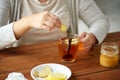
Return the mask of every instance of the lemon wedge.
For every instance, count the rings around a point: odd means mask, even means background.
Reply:
[[[39,72],[35,70],[33,73],[34,76],[39,77]]]
[[[47,77],[51,72],[52,74],[52,69],[48,66],[46,66],[39,72],[39,76],[42,78]]]
[[[44,66],[42,70],[40,71],[34,71],[33,75],[37,77],[45,78],[46,77],[51,73],[52,73],[52,69],[48,66]]]
[[[65,74],[61,73],[52,73],[44,80],[66,80],[67,76]]]
[[[61,26],[61,31],[64,32],[68,29],[67,28],[63,23]]]

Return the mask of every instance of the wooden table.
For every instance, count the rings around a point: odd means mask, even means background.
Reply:
[[[0,51],[0,80],[4,80],[8,75],[9,73],[14,72],[20,72],[24,74],[26,78],[30,79],[28,80],[33,80],[30,75],[30,72],[32,68],[38,65],[45,63],[57,63],[62,64],[69,67],[70,68],[72,72],[72,77],[68,80],[120,80],[120,62],[119,65],[113,68],[107,68],[100,66],[99,62],[100,46],[101,45],[98,45],[92,48],[92,50],[88,53],[91,55],[82,55],[77,58],[76,62],[72,63],[69,63],[61,62],[59,58],[57,46],[57,42],[47,42],[49,43],[45,43],[39,44],[29,45],[17,47],[5,49]],[[120,32],[115,32],[117,33],[109,33],[104,42],[108,41],[112,42],[114,41],[118,43],[120,46]]]

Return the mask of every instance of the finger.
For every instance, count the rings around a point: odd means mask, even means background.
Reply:
[[[79,50],[82,51],[89,51],[90,50],[92,45],[85,45],[83,46],[79,46]]]
[[[41,29],[43,29],[48,31],[52,30],[51,29],[48,25],[44,24],[42,26],[41,24]]]
[[[87,32],[83,32],[80,36],[80,39],[84,38],[87,34]]]
[[[89,34],[87,33],[85,37],[80,40],[80,41],[84,43],[84,45],[91,45],[92,44],[92,40]]]
[[[78,47],[81,49],[85,51],[89,51],[92,46],[93,45],[89,42],[90,43],[83,43],[85,44],[81,47]]]
[[[53,24],[50,22],[46,20],[45,20],[42,22],[44,23],[42,24],[50,29],[51,28]]]
[[[52,17],[48,15],[46,18],[47,21],[51,23],[54,23],[55,22],[55,18]]]
[[[79,47],[79,49],[85,51],[89,51],[92,45],[92,41],[91,41],[89,36],[87,34],[87,36],[82,39],[81,39]]]
[[[84,47],[90,44],[90,41],[88,39],[84,38],[81,40],[80,41],[83,45],[82,46]]]
[[[85,51],[90,51],[90,50],[92,46],[93,45],[90,45],[85,47]]]
[[[61,24],[59,23],[58,18],[56,19],[52,17],[48,16],[45,20],[44,23],[50,27],[52,29],[60,27]]]
[[[56,27],[55,23],[53,23],[50,27],[51,29],[55,29]]]
[[[54,21],[54,22],[56,26],[56,27],[60,27],[61,23],[61,20],[55,15],[51,13],[47,16],[49,16],[55,20],[51,20],[53,21]]]
[[[53,29],[57,28],[54,26],[56,26],[54,22],[46,20],[44,20],[43,24],[50,28],[50,30]]]
[[[56,27],[59,28],[61,27],[61,21],[58,17],[55,22],[56,23]]]

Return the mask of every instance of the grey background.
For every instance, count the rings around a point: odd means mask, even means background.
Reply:
[[[96,3],[100,8],[103,12],[104,14],[105,12],[105,14],[108,18],[110,21],[110,28],[109,32],[114,32],[119,31],[120,33],[120,0],[94,0]]]

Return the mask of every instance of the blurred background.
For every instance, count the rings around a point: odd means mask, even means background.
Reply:
[[[105,12],[105,14],[108,18],[110,21],[110,28],[109,32],[114,32],[119,31],[120,33],[120,0],[95,0],[95,1],[99,7],[100,7],[103,12],[104,14]]]

